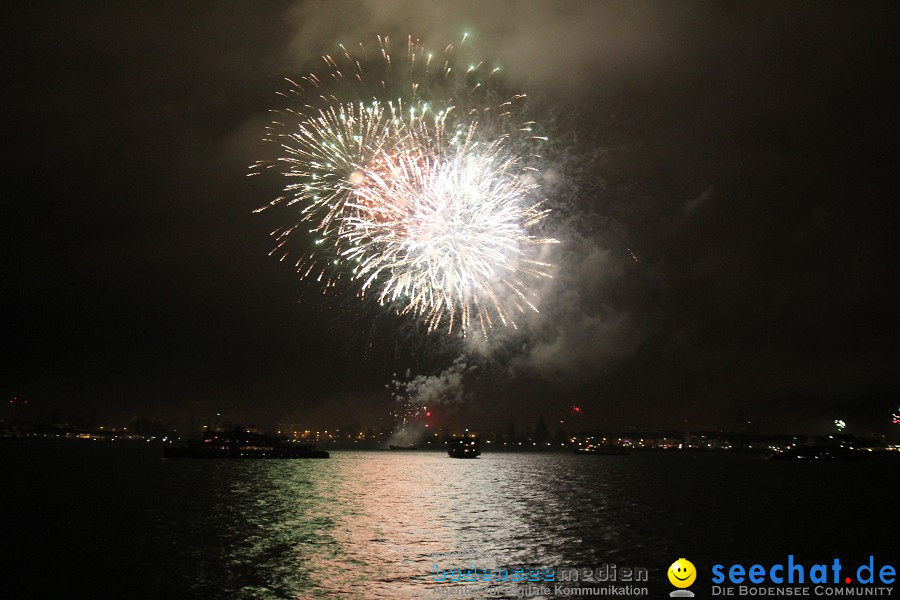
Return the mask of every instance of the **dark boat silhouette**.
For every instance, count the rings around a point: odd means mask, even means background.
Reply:
[[[327,451],[315,449],[314,444],[296,443],[282,438],[247,432],[239,429],[231,432],[206,432],[201,440],[192,440],[183,445],[166,445],[163,449],[166,458],[330,458]]]
[[[798,446],[777,452],[769,456],[769,460],[865,460],[869,453],[855,449],[839,446],[820,446],[812,445],[810,446]]]
[[[573,449],[573,453],[581,455],[626,455],[630,454],[630,450],[624,447],[613,445],[591,445],[583,446],[579,445]]]
[[[478,457],[480,453],[479,439],[477,435],[473,434],[466,434],[464,437],[454,438],[449,442],[448,449],[448,455],[453,458],[473,459]]]

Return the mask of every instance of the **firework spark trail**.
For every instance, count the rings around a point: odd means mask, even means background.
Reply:
[[[516,327],[512,312],[538,309],[529,297],[528,280],[546,276],[549,265],[533,259],[538,246],[556,242],[529,232],[548,213],[534,197],[538,188],[534,146],[533,122],[516,123],[515,116],[522,94],[500,103],[490,85],[497,68],[485,75],[480,63],[456,69],[452,45],[438,61],[410,38],[405,56],[392,57],[388,38],[379,38],[380,55],[370,60],[363,45],[358,59],[342,46],[342,58],[324,57],[328,73],[306,75],[285,97],[294,99],[300,107],[286,109],[269,130],[268,139],[278,144],[283,154],[275,162],[258,162],[253,173],[280,165],[291,182],[284,187],[284,193],[259,211],[274,205],[298,206],[294,224],[274,230],[275,246],[271,252],[286,260],[291,235],[304,229],[315,237],[315,249],[294,263],[301,275],[324,281],[326,290],[347,275],[360,296],[369,295],[402,313],[422,317],[430,330],[445,326],[449,334],[457,326],[464,336],[477,323],[484,335],[498,322]]]
[[[350,246],[343,254],[349,259],[358,260],[357,276],[363,280],[363,290],[377,282],[379,302],[405,300],[407,306],[401,311],[424,315],[429,327],[436,327],[446,314],[450,331],[459,306],[462,329],[469,328],[469,307],[487,301],[502,323],[514,325],[495,289],[494,281],[513,292],[512,305],[521,312],[524,305],[537,310],[526,297],[520,275],[548,276],[541,268],[549,266],[524,257],[523,245],[550,242],[527,234],[527,224],[541,219],[547,213],[534,204],[523,209],[521,199],[538,186],[531,181],[510,175],[516,164],[514,159],[502,159],[496,141],[479,154],[462,145],[449,157],[407,152],[398,157],[384,156],[378,172],[367,171],[371,184],[361,185],[354,191],[359,200],[347,202],[357,212],[346,219],[343,234]],[[491,324],[489,310],[478,314]]]

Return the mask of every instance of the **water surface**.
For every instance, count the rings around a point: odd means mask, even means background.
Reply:
[[[648,568],[652,596],[667,594],[664,571],[677,557],[686,556],[701,570],[701,581],[715,563],[784,561],[789,553],[812,560],[850,559],[875,554],[881,562],[897,564],[896,525],[898,462],[768,462],[753,454],[649,453],[620,456],[485,453],[478,460],[455,460],[437,452],[333,452],[330,460],[214,460],[162,459],[159,447],[20,443],[3,445],[5,555],[16,597],[247,598],[434,598],[433,564],[445,569],[477,563],[479,568],[628,566]],[[433,557],[433,553],[477,552],[479,557]]]

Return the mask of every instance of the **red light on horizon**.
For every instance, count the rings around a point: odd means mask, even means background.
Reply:
[[[428,417],[432,416],[431,415],[431,412],[426,412],[425,416]]]

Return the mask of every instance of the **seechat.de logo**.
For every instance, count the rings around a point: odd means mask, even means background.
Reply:
[[[671,584],[678,589],[670,592],[670,597],[692,597],[695,595],[690,590],[686,589],[693,584],[696,579],[697,573],[696,569],[692,563],[684,558],[678,558],[669,568],[667,572],[668,578]]]

